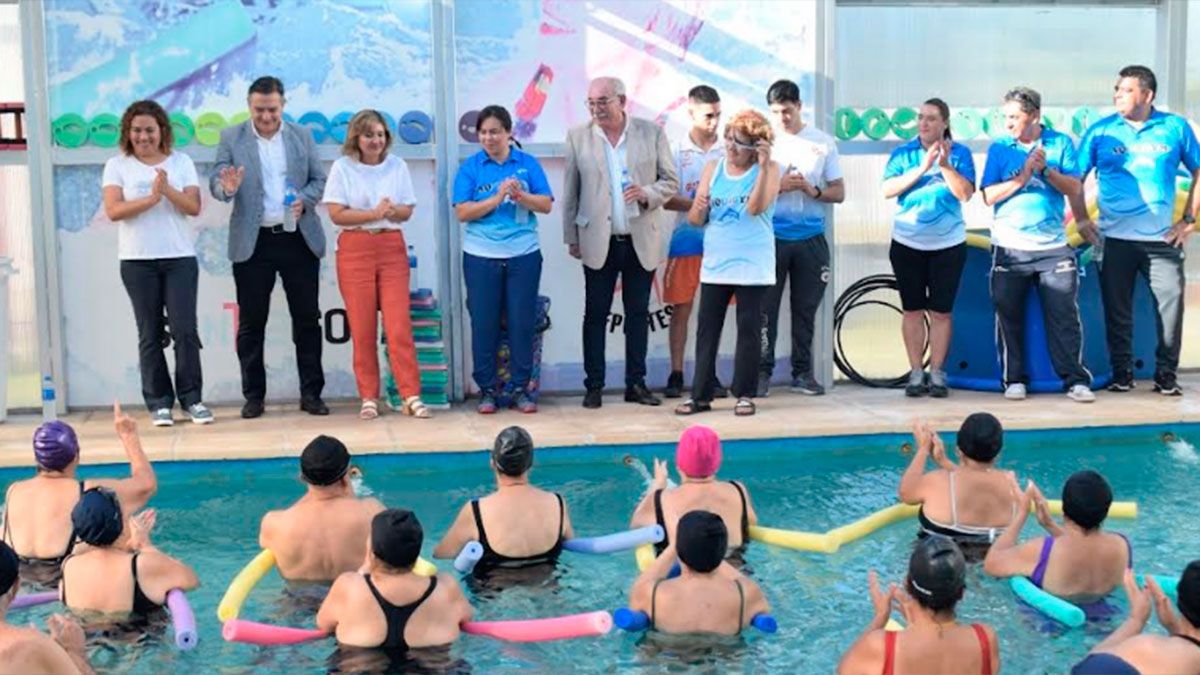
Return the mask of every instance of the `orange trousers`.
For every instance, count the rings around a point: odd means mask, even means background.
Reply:
[[[410,271],[405,240],[402,231],[392,230],[376,233],[353,230],[339,234],[336,261],[339,287],[345,305],[353,352],[353,368],[360,397],[374,400],[380,396],[380,375],[378,349],[378,313],[382,312],[391,368],[401,396],[406,399],[420,394],[420,380],[410,313]]]

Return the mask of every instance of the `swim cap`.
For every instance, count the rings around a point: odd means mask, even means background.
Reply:
[[[300,462],[302,475],[305,481],[315,486],[327,486],[338,482],[347,472],[350,462],[350,455],[345,445],[338,439],[325,435],[320,435],[313,439],[303,450]]]
[[[519,426],[510,426],[499,433],[495,440],[491,456],[496,468],[503,474],[509,476],[520,476],[531,468],[533,459],[532,453],[534,448],[531,436],[525,429]]]
[[[64,422],[57,420],[44,423],[38,427],[33,436],[33,444],[36,460],[39,467],[51,471],[61,471],[77,458],[79,451],[79,446],[76,434],[72,427]]]
[[[19,577],[19,560],[17,554],[13,550],[6,542],[0,541],[0,596],[7,595],[10,590],[18,583]]]
[[[416,517],[411,511],[402,509],[388,509],[376,515],[372,520],[371,541],[373,556],[395,568],[411,568],[417,561],[423,541],[423,529]]]
[[[979,412],[970,415],[964,420],[957,434],[957,447],[968,458],[981,462],[992,462],[1000,452],[1003,442],[1003,429],[998,419],[989,413]]]
[[[679,520],[676,530],[676,549],[680,561],[691,569],[700,572],[709,572],[717,568],[724,559],[727,552],[728,542],[728,530],[719,515],[703,510],[694,510],[687,513]]]
[[[676,451],[676,465],[679,471],[691,478],[703,478],[716,474],[722,461],[722,453],[720,440],[715,431],[706,426],[696,425],[686,429],[681,436]]]
[[[122,533],[124,524],[120,505],[114,491],[108,488],[96,487],[85,491],[72,511],[71,518],[75,536],[81,541],[94,546],[108,546],[115,542]]]
[[[1177,605],[1181,613],[1193,627],[1200,627],[1200,560],[1193,560],[1185,569],[1181,577],[1177,591]]]
[[[949,538],[941,535],[931,535],[918,541],[910,558],[907,586],[910,592],[919,603],[926,607],[941,609],[952,607],[960,597],[965,585],[966,562],[963,554],[957,544]]]
[[[1062,496],[1064,515],[1072,521],[1087,530],[1092,530],[1100,526],[1107,516],[1113,498],[1111,488],[1103,476],[1093,470],[1085,470],[1076,473],[1069,477],[1064,486]]]

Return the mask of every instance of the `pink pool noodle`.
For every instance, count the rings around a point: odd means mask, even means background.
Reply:
[[[180,650],[187,651],[192,649],[196,646],[198,639],[194,614],[184,592],[177,589],[173,589],[166,594],[166,603],[171,615],[175,638],[175,643]]]
[[[604,610],[586,613],[550,618],[523,620],[473,622],[464,623],[461,627],[464,633],[486,636],[512,642],[535,642],[604,635],[611,631],[613,624],[612,616]]]
[[[232,619],[225,622],[222,628],[222,636],[226,641],[252,644],[262,646],[287,645],[319,640],[330,636],[326,633],[316,629],[307,629],[277,626],[238,619]]]
[[[37,605],[52,603],[59,601],[58,591],[48,591],[23,595],[19,595],[14,599],[10,605],[10,609],[19,609]]]

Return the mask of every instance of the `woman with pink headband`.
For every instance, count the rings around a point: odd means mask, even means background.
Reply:
[[[634,511],[630,527],[635,528],[657,524],[664,528],[666,539],[655,547],[659,553],[675,540],[676,528],[680,518],[689,511],[700,510],[709,511],[721,517],[728,530],[728,543],[731,554],[739,554],[749,540],[749,526],[758,523],[747,488],[737,481],[716,479],[722,458],[720,438],[710,427],[696,425],[684,430],[676,449],[675,464],[680,477],[680,486],[667,490],[668,474],[666,461],[656,459],[654,463],[654,478],[650,489]]]
[[[17,553],[22,566],[22,576],[26,581],[47,585],[57,585],[62,561],[73,552],[76,539],[70,515],[86,489],[105,486],[115,491],[128,515],[142,509],[157,490],[156,475],[142,448],[135,420],[121,412],[119,404],[114,404],[114,419],[117,433],[130,463],[130,477],[122,479],[96,479],[82,480],[77,477],[79,462],[79,441],[72,427],[59,420],[44,423],[34,432],[33,443],[38,473],[32,478],[10,484],[5,499],[3,538]]]

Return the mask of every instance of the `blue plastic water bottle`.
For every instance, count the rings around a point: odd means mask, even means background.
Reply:
[[[298,198],[298,192],[290,180],[286,182],[283,204],[284,208],[283,226],[285,231],[290,232],[294,232],[297,228],[296,219],[293,213],[293,205]]]
[[[43,403],[53,403],[56,399],[56,392],[53,379],[50,375],[44,375],[42,379],[42,399]]]
[[[640,213],[640,209],[637,202],[627,202],[625,205],[626,213],[628,217],[637,217]],[[621,186],[623,192],[633,185],[629,172],[627,167],[622,167],[622,179]]]
[[[418,259],[413,245],[408,245],[408,261],[410,269],[410,293],[418,291],[420,287],[418,281]]]

